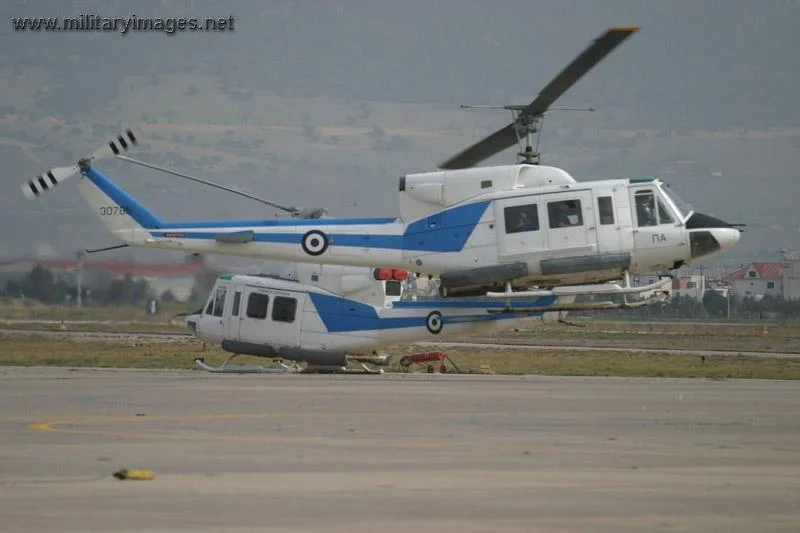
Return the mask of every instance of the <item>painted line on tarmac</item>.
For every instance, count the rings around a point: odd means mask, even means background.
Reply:
[[[576,346],[554,345],[521,344],[474,342],[421,341],[412,344],[419,346],[426,346],[430,347],[441,346],[508,349],[513,350],[527,350],[546,351],[550,350],[567,351],[596,351],[619,352],[652,353],[660,353],[680,355],[731,356],[741,356],[771,358],[800,359],[800,353],[718,350],[702,350],[678,349],[618,347],[580,345]]]

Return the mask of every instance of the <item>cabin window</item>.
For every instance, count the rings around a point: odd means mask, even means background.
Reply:
[[[265,319],[267,315],[267,310],[269,301],[269,297],[265,294],[251,293],[248,298],[247,309],[246,313],[248,318]]]
[[[385,292],[386,296],[400,296],[402,291],[402,285],[400,281],[394,280],[390,280],[385,282]]]
[[[239,312],[241,293],[240,291],[236,291],[234,295],[233,305],[232,310],[232,316],[238,316]]]
[[[492,186],[492,180],[483,180],[481,183],[481,188],[491,188]]]
[[[648,190],[646,191],[640,191],[635,193],[635,199],[637,218],[637,223],[639,227],[650,226],[654,226],[658,224],[656,215],[654,193]]]
[[[613,211],[612,196],[604,196],[598,198],[598,210],[600,218],[600,224],[605,225],[614,224],[614,216]]]
[[[289,323],[294,322],[297,305],[297,300],[294,298],[276,296],[274,300],[272,314],[272,320],[278,322],[285,322]]]
[[[224,307],[226,295],[226,287],[218,287],[215,297],[214,304],[214,308],[213,315],[220,318],[223,314]]]
[[[580,200],[577,199],[573,200],[567,200],[548,203],[548,215],[550,228],[559,228],[580,226],[583,225],[582,213]]]
[[[774,289],[774,282],[770,281],[768,282],[767,283],[767,288],[770,289]]]
[[[206,308],[205,313],[207,315],[212,315],[213,312],[214,300],[213,298],[210,298]]]
[[[508,234],[521,232],[536,231],[540,229],[538,215],[538,208],[536,204],[528,204],[524,205],[507,207],[504,209],[505,227]]]

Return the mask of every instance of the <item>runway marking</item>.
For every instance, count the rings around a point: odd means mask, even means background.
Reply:
[[[577,455],[611,455],[620,453],[619,446],[629,439],[610,442],[602,439],[571,440],[567,442],[526,442],[516,439],[500,438],[489,444],[465,442],[461,436],[450,434],[417,437],[424,440],[407,440],[407,436],[402,434],[377,437],[361,437],[260,435],[254,436],[223,434],[194,434],[82,428],[64,428],[64,424],[86,424],[135,422],[249,419],[261,419],[287,417],[291,420],[301,417],[374,417],[382,414],[343,412],[339,413],[283,413],[168,415],[142,416],[128,415],[122,416],[70,417],[42,422],[31,422],[27,426],[30,430],[65,434],[148,439],[240,443],[298,444],[352,448],[365,447],[386,450],[391,448],[429,450],[444,450],[449,453],[498,453],[528,455],[563,453],[565,449],[570,449],[569,453]],[[741,448],[709,450],[705,453],[695,452],[695,457],[711,460],[728,460],[744,456],[750,460],[760,457],[756,445]],[[624,450],[629,456],[667,457],[682,456],[682,452],[670,452],[672,445],[660,444],[645,450]],[[444,416],[496,417],[513,416],[506,412],[466,414],[462,412],[452,413],[433,413]],[[422,416],[418,413],[398,413],[393,416]],[[777,452],[772,450],[764,458],[774,459]],[[179,432],[185,428],[179,428],[169,428]],[[789,449],[788,454],[794,456],[795,452]],[[472,439],[475,435],[468,435],[466,439]]]

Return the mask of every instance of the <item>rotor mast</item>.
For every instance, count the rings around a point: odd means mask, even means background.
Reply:
[[[469,168],[517,143],[522,149],[519,155],[525,163],[538,164],[539,155],[532,147],[532,135],[541,131],[541,125],[545,112],[552,109],[551,105],[585,75],[608,54],[639,29],[635,26],[622,26],[608,29],[594,41],[547,85],[529,105],[514,105],[498,107],[512,112],[513,122],[438,165],[441,170],[448,170]],[[492,106],[460,106],[463,107],[475,107],[492,108]],[[521,142],[525,139],[524,148]]]
[[[527,114],[525,111],[528,106],[524,105],[507,105],[503,106],[481,105],[467,105],[461,104],[460,109],[484,109],[507,110],[512,113],[512,123],[515,130],[517,142],[520,150],[517,154],[518,158],[518,163],[536,165],[540,164],[540,156],[539,147],[544,114],[536,115]],[[593,112],[597,109],[591,107],[581,108],[567,107],[551,108],[547,111],[586,111]],[[533,133],[537,133],[536,140],[536,151],[532,146]]]

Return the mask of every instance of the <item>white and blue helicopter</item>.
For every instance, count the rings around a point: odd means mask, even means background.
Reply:
[[[741,231],[731,224],[696,211],[662,181],[655,178],[626,178],[579,182],[563,169],[539,164],[538,155],[531,147],[531,135],[538,130],[545,112],[562,94],[638,28],[618,26],[603,33],[526,106],[509,106],[515,121],[440,165],[440,170],[399,177],[399,216],[374,218],[308,218],[180,222],[163,220],[100,172],[94,163],[110,156],[156,168],[121,154],[138,143],[137,134],[130,128],[96,152],[71,167],[56,167],[21,186],[26,198],[34,198],[74,175],[81,175],[79,190],[113,235],[129,246],[208,254],[227,254],[293,262],[349,266],[399,268],[440,278],[442,297],[478,295],[502,299],[507,309],[513,299],[585,295],[613,300],[588,302],[601,309],[638,302],[662,298],[669,279],[639,287],[630,286],[630,275],[670,270],[715,256],[737,244]],[[473,165],[525,139],[518,164],[483,167]]]
[[[378,351],[392,345],[444,339],[479,333],[490,333],[530,324],[531,318],[550,322],[562,319],[562,313],[555,310],[573,301],[574,297],[545,296],[512,301],[509,306],[495,299],[479,298],[404,298],[403,283],[409,273],[403,269],[348,267],[294,263],[286,265],[279,273],[267,275],[223,274],[218,277],[204,306],[184,317],[185,323],[194,336],[215,345],[232,354],[218,367],[209,366],[203,358],[194,359],[200,369],[217,373],[286,373],[309,372],[352,373],[383,373],[367,364],[383,366],[391,362],[391,356]],[[230,362],[240,354],[271,359],[278,365],[269,369],[259,365],[234,365]],[[349,368],[350,363],[360,364],[360,369]]]

